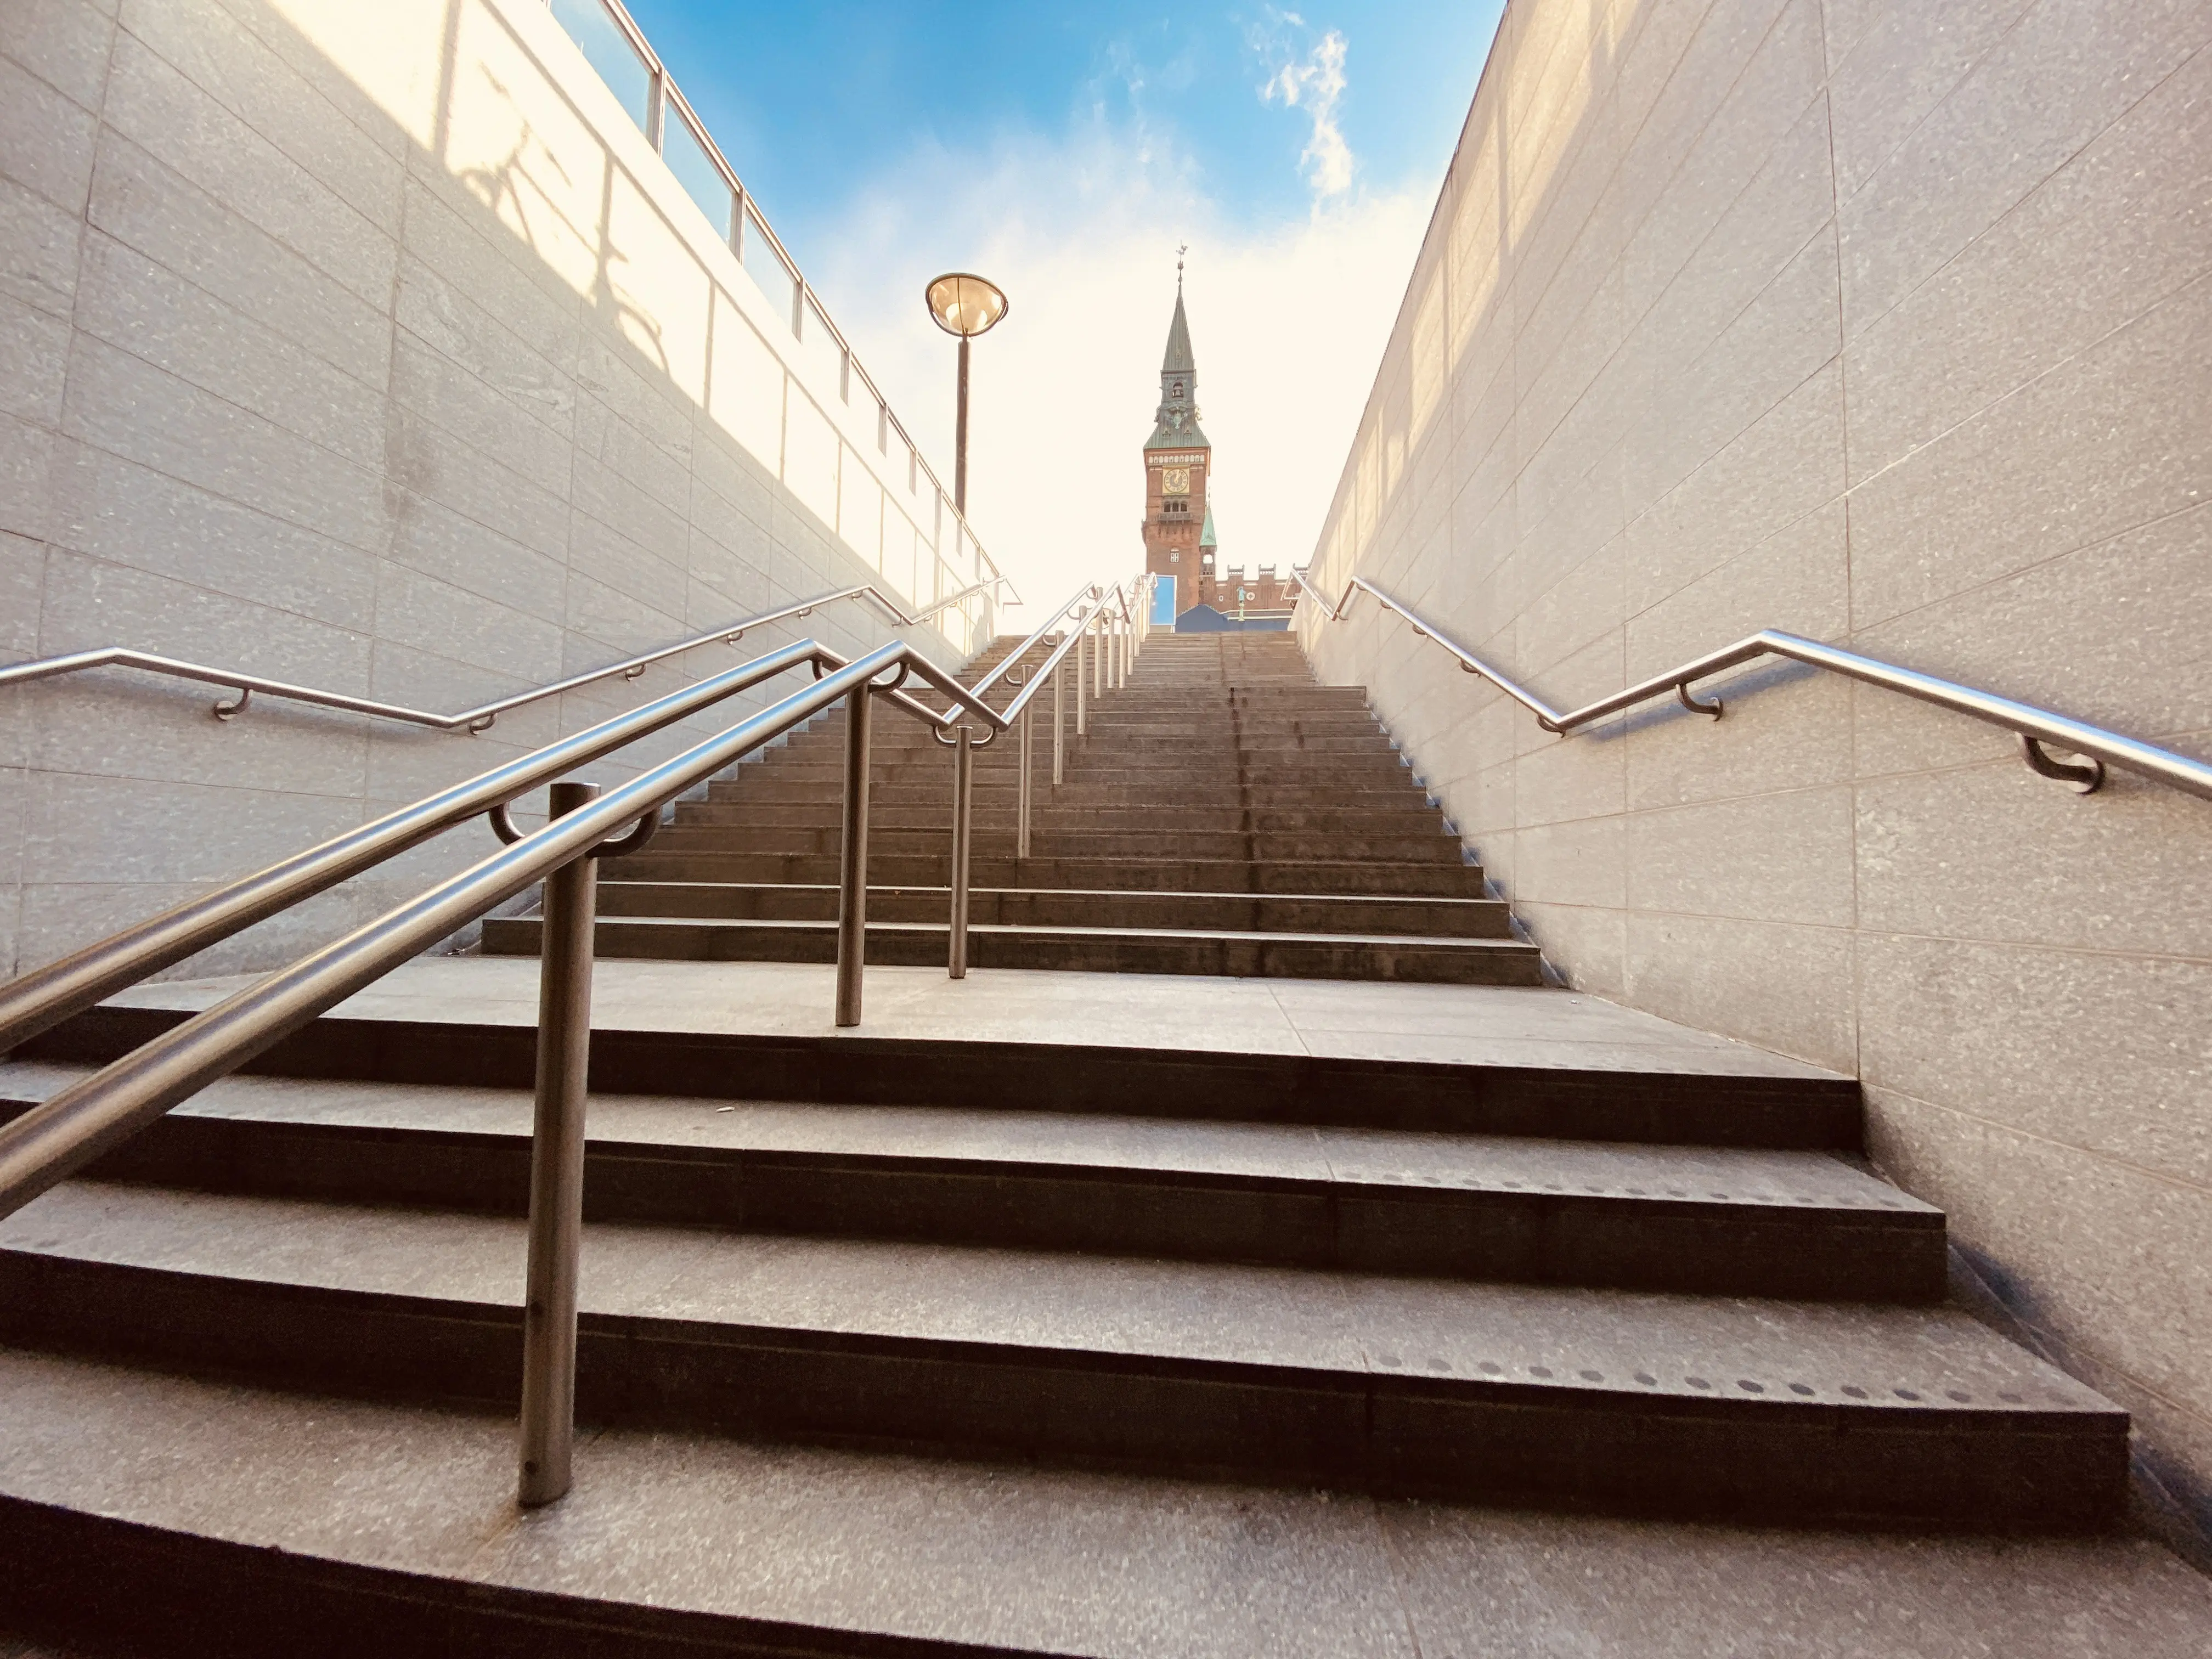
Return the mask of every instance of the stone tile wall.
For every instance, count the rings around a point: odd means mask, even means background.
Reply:
[[[1590,700],[1766,626],[1794,630],[2074,714],[2200,756],[2212,746],[2212,3],[2172,0],[1513,0],[1463,134],[1312,568],[1331,599],[1352,573],[1376,580],[1560,707]],[[2150,1469],[2212,1520],[2212,806],[2123,776],[2087,801],[2028,773],[2005,733],[1843,680],[1765,665],[1712,686],[1729,704],[1717,724],[1665,704],[1564,742],[1367,601],[1341,624],[1304,607],[1299,628],[1326,680],[1369,684],[1375,704],[1553,960],[1577,987],[1862,1076],[1881,1162],[1951,1214],[1957,1237],[2060,1358],[2136,1413]]]
[[[971,582],[975,550],[868,401],[827,382],[538,0],[5,0],[0,6],[0,656],[9,661],[117,643],[437,711],[474,706],[831,589],[877,579],[924,605]],[[0,694],[0,969],[33,966],[180,898],[741,659],[719,646],[506,716],[477,738],[261,702],[228,725],[210,718],[218,691],[112,670]],[[492,850],[475,825],[211,952],[193,971],[274,964]],[[890,637],[886,618],[851,601],[745,638],[745,655],[810,634],[850,653]],[[611,782],[717,730],[728,718],[673,728],[601,769]],[[949,665],[967,653],[969,618],[910,632]]]

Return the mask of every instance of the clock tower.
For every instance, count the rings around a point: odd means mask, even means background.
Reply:
[[[1143,448],[1147,488],[1143,529],[1146,570],[1160,579],[1155,623],[1168,623],[1195,604],[1214,601],[1217,575],[1208,499],[1212,448],[1199,424],[1194,362],[1182,295],[1182,264],[1179,259],[1177,295],[1161,371],[1161,395],[1152,434]]]

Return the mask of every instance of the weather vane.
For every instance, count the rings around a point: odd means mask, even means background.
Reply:
[[[1177,265],[1178,281],[1178,289],[1180,292],[1182,283],[1182,277],[1184,264],[1184,257],[1188,250],[1188,244],[1181,244],[1178,248],[1178,262]]]

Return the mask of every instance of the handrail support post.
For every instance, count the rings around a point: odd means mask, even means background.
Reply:
[[[1032,740],[1031,708],[1024,706],[1018,720],[1018,817],[1017,858],[1025,861],[1030,855],[1030,829],[1033,793],[1031,767]]]
[[[1055,791],[1064,783],[1065,738],[1064,696],[1066,676],[1064,671],[1055,671],[1053,678],[1052,784]]]
[[[575,1391],[577,1283],[581,1229],[597,863],[588,850],[548,876],[544,883],[541,932],[541,981],[527,1235],[519,1501],[532,1508],[556,1501],[570,1490]],[[585,806],[600,793],[593,785],[562,781],[550,787],[550,814],[556,818]]]
[[[963,723],[957,727],[954,752],[954,799],[950,878],[949,977],[957,980],[966,977],[968,963],[968,931],[972,820],[974,757],[970,727]]]
[[[859,1024],[862,1011],[862,982],[865,963],[867,845],[870,787],[870,729],[873,695],[864,684],[848,694],[844,787],[841,847],[840,892],[836,983],[836,1024],[842,1029]]]
[[[1086,690],[1089,683],[1085,660],[1087,648],[1095,660],[1096,655],[1090,622],[1086,619],[1079,631],[1074,653],[1075,690],[1074,735],[1080,738],[1087,734],[1087,710]]]

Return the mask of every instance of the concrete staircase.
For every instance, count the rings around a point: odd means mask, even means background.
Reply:
[[[943,980],[946,768],[939,750],[892,738],[878,758],[878,961],[866,1026],[834,1031],[822,969],[657,960],[603,966],[586,1182],[577,1490],[552,1510],[518,1517],[511,1501],[533,1043],[530,964],[490,958],[413,963],[0,1225],[0,1621],[143,1652],[922,1655],[1869,1651],[2004,1651],[2190,1653],[2212,1605],[2172,1559],[2114,1534],[2128,1480],[2127,1415],[1945,1301],[1945,1218],[1869,1170],[1856,1083],[1533,983],[1534,962],[1352,696],[1312,685],[1287,640],[1157,640],[1039,817],[1037,857],[1013,860],[1005,750],[984,772],[977,957],[1064,971]],[[828,954],[838,734],[823,729],[720,787],[607,896],[606,955],[806,960]],[[224,988],[155,985],[71,1021],[0,1065],[9,1112],[168,1028]],[[1309,1023],[1257,1035],[1241,982],[1085,974],[1091,968],[1521,983],[1273,985],[1256,994]],[[1819,1644],[1921,1573],[1910,1647]],[[2049,1597],[2098,1606],[2040,1648]],[[1657,1601],[1604,1637],[1614,1584]],[[496,951],[532,949],[526,918],[495,929]]]
[[[1291,635],[1153,636],[1124,686],[1093,704],[1087,738],[1075,738],[1069,690],[1065,783],[1051,787],[1049,725],[1037,726],[1031,857],[1016,857],[1016,741],[1004,736],[978,752],[969,920],[973,966],[1512,984],[1540,982],[1536,951],[1513,936],[1510,919],[1368,712],[1359,690],[1318,686]],[[608,871],[601,884],[599,951],[609,956],[717,960],[833,961],[844,730],[842,709],[685,805],[648,852]],[[873,732],[868,961],[939,964],[947,958],[951,770],[949,752],[916,722],[887,711]],[[487,952],[535,954],[538,923],[527,915],[487,923]],[[981,656],[966,677],[971,684],[1003,659],[1004,646]]]

